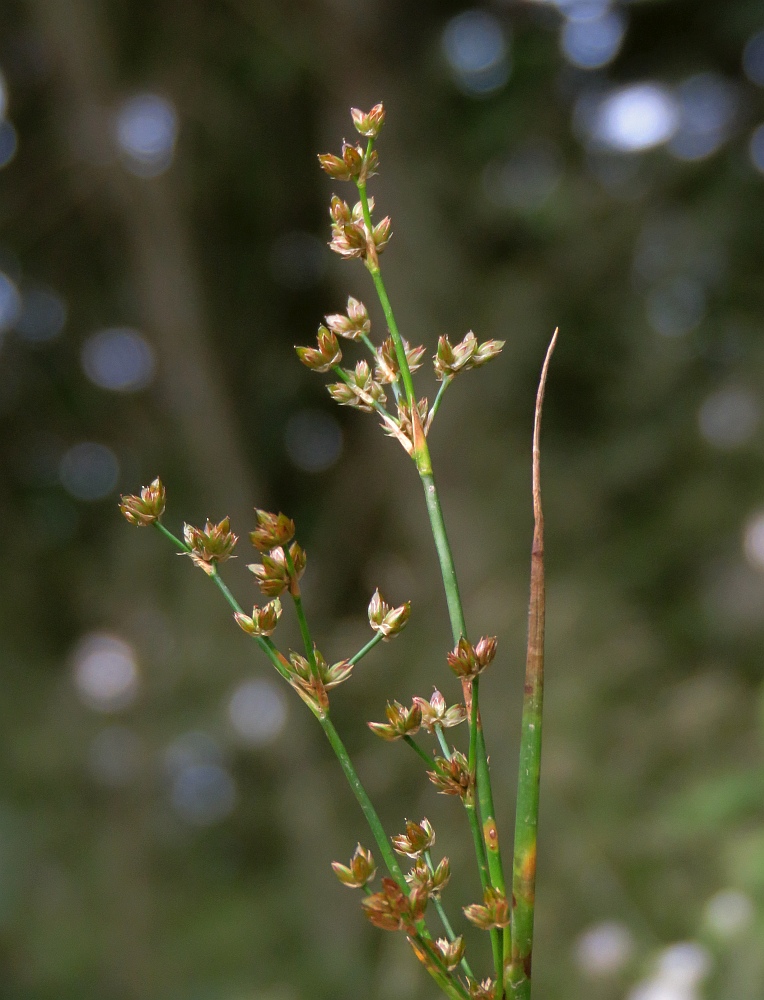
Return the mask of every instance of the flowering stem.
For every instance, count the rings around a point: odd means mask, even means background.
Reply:
[[[372,639],[347,661],[351,664],[354,665],[370,652],[374,647],[384,640],[385,636],[382,632],[377,632]]]
[[[455,941],[457,936],[454,931],[445,911],[443,907],[439,896],[437,895],[431,897],[434,906],[438,914],[447,936],[448,940],[451,942]],[[434,872],[434,865],[429,851],[424,851],[424,858],[430,873]],[[467,975],[471,978],[475,978],[473,973],[465,957],[461,961],[461,966]]]
[[[531,577],[528,636],[517,797],[513,867],[512,918],[512,949],[508,972],[509,995],[516,1000],[530,1000],[535,889],[544,671],[545,586],[544,573],[544,529],[540,487],[540,425],[545,387],[550,359],[558,337],[556,330],[547,350],[537,393],[534,424],[532,485],[534,517],[534,531],[531,559]]]
[[[412,737],[404,734],[403,739],[418,755],[425,763],[430,768],[434,770],[436,769],[435,761],[430,755],[426,753]]]
[[[439,388],[427,418],[427,427],[429,428],[439,408],[445,391],[452,381],[452,377],[445,376]]]
[[[444,736],[443,728],[439,723],[435,723],[434,729],[441,749],[446,760],[450,760],[452,755]]]
[[[283,550],[287,569],[290,579],[289,591],[293,601],[306,653],[313,677],[319,679],[314,645],[303,606],[294,562],[288,548],[284,545]]]

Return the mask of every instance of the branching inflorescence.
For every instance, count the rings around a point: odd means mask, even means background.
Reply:
[[[461,799],[471,834],[482,891],[482,900],[462,908],[467,921],[490,935],[493,959],[492,976],[476,977],[465,955],[465,937],[456,933],[440,899],[450,877],[449,858],[432,859],[436,833],[428,820],[405,821],[405,831],[389,839],[331,719],[330,692],[351,677],[354,666],[378,643],[388,641],[402,631],[412,610],[408,602],[392,608],[376,590],[367,609],[373,638],[351,657],[330,664],[314,644],[302,600],[300,582],[306,567],[306,553],[297,541],[295,524],[288,516],[255,509],[256,525],[249,537],[261,560],[249,566],[267,602],[246,614],[222,579],[218,567],[231,556],[238,540],[227,519],[200,528],[185,524],[181,540],[164,527],[165,490],[158,477],[139,494],[121,497],[121,512],[132,525],[153,526],[209,576],[233,610],[235,620],[303,700],[319,722],[363,811],[386,871],[375,890],[377,865],[371,851],[359,843],[348,864],[332,863],[340,882],[363,891],[362,910],[374,927],[404,933],[418,958],[446,996],[466,1000],[530,997],[543,678],[544,589],[543,564],[543,527],[539,480],[539,430],[545,382],[556,333],[547,352],[537,396],[533,443],[534,535],[532,553],[531,598],[511,893],[507,891],[495,814],[490,771],[479,706],[480,677],[497,655],[496,637],[469,640],[455,570],[432,469],[427,438],[447,387],[461,373],[481,366],[499,355],[504,342],[489,340],[480,343],[471,330],[458,344],[441,335],[432,363],[439,386],[433,404],[415,394],[412,374],[423,365],[425,347],[411,347],[399,332],[380,270],[379,258],[391,238],[391,218],[373,219],[374,200],[367,195],[367,184],[380,163],[374,146],[386,116],[381,103],[367,113],[352,109],[353,122],[365,145],[343,143],[341,155],[320,154],[320,166],[334,179],[356,185],[358,199],[353,206],[336,195],[330,200],[331,249],[346,259],[360,259],[369,272],[386,321],[387,336],[375,346],[368,309],[351,296],[345,312],[326,316],[313,347],[296,347],[299,360],[313,371],[335,375],[327,390],[337,403],[379,416],[384,432],[397,440],[412,459],[421,480],[440,567],[451,624],[452,644],[444,659],[460,682],[463,701],[450,705],[437,688],[429,700],[415,696],[410,706],[388,701],[384,721],[367,724],[382,740],[406,742],[425,763],[427,776],[439,793]],[[293,603],[305,651],[282,654],[272,640],[281,616],[283,594]],[[369,353],[350,367],[342,367],[340,340],[357,343]],[[450,745],[444,731],[466,722],[470,733],[464,751]],[[427,924],[429,906],[436,911],[446,936],[435,938]],[[436,741],[432,754],[416,738],[422,731]],[[413,863],[405,874],[398,861],[399,855]]]

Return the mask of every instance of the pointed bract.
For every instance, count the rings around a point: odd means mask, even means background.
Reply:
[[[121,512],[128,522],[136,526],[147,526],[160,520],[165,509],[166,501],[165,487],[157,476],[149,485],[141,488],[140,495],[121,495],[119,506]]]

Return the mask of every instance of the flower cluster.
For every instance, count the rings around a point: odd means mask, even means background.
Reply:
[[[387,741],[395,741],[415,734],[420,727],[422,718],[421,708],[415,704],[408,709],[397,701],[387,703],[386,709],[387,723],[370,722],[366,723],[372,731],[381,738]]]
[[[370,894],[362,902],[365,915],[373,925],[381,929],[393,931],[403,930],[411,934],[415,934],[415,925],[424,915],[428,899],[428,892],[413,888],[407,895],[392,878],[382,878],[382,892]]]
[[[354,666],[347,658],[329,666],[320,652],[314,646],[313,653],[314,667],[310,660],[299,654],[292,651],[287,667],[290,683],[312,706],[324,711],[329,704],[326,692],[342,683],[350,677]]]
[[[253,606],[252,616],[247,616],[241,612],[235,612],[234,617],[237,623],[247,634],[255,636],[271,636],[275,630],[282,613],[282,608],[280,599],[276,598],[263,607]]]
[[[295,350],[301,362],[309,368],[320,373],[324,373],[330,370],[342,361],[342,354],[335,333],[321,325],[318,330],[317,337],[317,348],[296,346]]]
[[[216,525],[208,519],[203,529],[185,523],[183,531],[185,541],[189,549],[189,554],[192,561],[209,575],[214,574],[216,565],[229,559],[238,540],[237,536],[230,530],[230,519],[226,517]]]
[[[450,758],[435,756],[435,770],[427,772],[428,779],[437,787],[439,793],[447,795],[458,795],[467,802],[473,797],[474,789],[474,777],[470,773],[467,759],[461,752],[454,749]]]
[[[400,606],[394,608],[385,603],[377,588],[368,606],[368,618],[372,629],[383,636],[383,641],[387,641],[393,636],[397,635],[405,626],[410,615],[411,603],[407,602]]]
[[[477,927],[484,930],[489,930],[493,928],[502,928],[508,926],[510,921],[510,914],[508,901],[504,893],[488,885],[484,892],[484,904],[473,904],[463,908],[466,918]]]
[[[365,886],[376,876],[376,866],[372,853],[359,843],[347,867],[338,862],[332,862],[332,868],[340,881],[345,885],[352,888],[361,888]]]
[[[166,503],[166,496],[165,489],[158,476],[147,486],[141,488],[140,495],[121,495],[119,509],[128,522],[136,526],[146,526],[158,522],[164,512]]]
[[[456,675],[462,679],[471,678],[479,675],[494,659],[497,647],[497,637],[482,637],[474,647],[466,638],[462,637],[454,649],[447,654],[447,662]]]
[[[462,704],[458,703],[448,707],[445,698],[436,688],[429,702],[418,696],[413,697],[414,704],[418,705],[421,711],[421,726],[432,734],[436,727],[451,728],[465,721],[467,717],[466,707]]]
[[[383,406],[386,402],[386,395],[380,383],[374,379],[369,364],[364,360],[359,360],[354,370],[342,369],[343,381],[331,384],[327,387],[331,396],[338,404],[351,406],[361,411],[370,413],[379,406]]]
[[[504,346],[504,341],[489,340],[479,344],[473,332],[469,331],[461,342],[453,346],[445,335],[440,337],[436,354],[434,358],[434,367],[437,379],[441,381],[452,378],[460,372],[480,367],[498,355]]]
[[[261,564],[250,564],[246,567],[253,573],[263,594],[270,597],[277,597],[288,589],[292,593],[299,592],[299,581],[304,572],[307,558],[304,550],[299,546],[297,542],[293,542],[286,551],[284,547],[277,547],[272,549],[269,554],[263,553]],[[290,570],[290,562],[294,571]]]
[[[412,821],[406,821],[406,832],[392,838],[392,844],[397,853],[413,858],[418,858],[435,843],[435,833],[429,821],[425,817],[419,824]]]
[[[371,324],[368,312],[364,304],[350,295],[347,304],[347,314],[330,314],[325,317],[326,326],[336,335],[352,341],[359,341],[364,336],[369,336],[371,329]]]

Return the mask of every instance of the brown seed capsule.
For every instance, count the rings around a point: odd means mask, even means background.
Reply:
[[[128,522],[136,526],[147,526],[159,520],[164,512],[166,501],[165,489],[158,476],[147,486],[141,488],[140,496],[134,495],[121,495],[119,507],[121,512]]]
[[[295,535],[295,524],[292,520],[282,513],[275,514],[256,508],[255,513],[257,521],[257,526],[249,535],[251,543],[259,550],[263,552],[269,552],[274,548],[288,544]]]
[[[392,837],[392,844],[397,853],[413,858],[419,857],[435,843],[435,833],[429,821],[425,817],[419,824],[411,821],[406,821],[406,833]]]
[[[413,736],[418,730],[421,724],[421,709],[415,705],[408,709],[398,702],[388,702],[386,707],[387,723],[368,722],[367,724],[372,731],[381,738],[390,741],[401,739],[405,736]]]
[[[484,891],[484,904],[473,904],[463,908],[465,915],[470,922],[481,929],[488,930],[495,928],[502,928],[508,926],[510,920],[509,905],[504,893],[488,885]]]
[[[426,772],[428,777],[441,794],[452,795],[458,795],[465,799],[471,798],[473,794],[473,780],[470,774],[467,759],[461,752],[454,750],[450,759],[435,756],[435,770]]]
[[[345,181],[349,180],[353,177],[344,159],[332,154],[328,153],[326,154],[318,154],[318,158],[321,168],[334,179]]]
[[[238,539],[230,530],[230,521],[227,517],[217,524],[207,520],[204,529],[197,528],[188,524],[184,524],[184,539],[191,550],[189,554],[193,562],[210,575],[214,572],[214,565],[225,561],[230,557]]]
[[[359,888],[364,886],[373,879],[376,873],[376,866],[372,854],[359,843],[347,867],[337,862],[332,862],[332,867],[339,880],[345,885],[352,888]]]
[[[255,605],[251,617],[239,612],[234,613],[235,620],[246,633],[255,636],[270,636],[274,632],[282,613],[282,608],[280,599],[276,598],[261,608]]]
[[[436,947],[443,963],[449,971],[453,971],[459,964],[464,956],[465,948],[465,942],[461,934],[452,941],[442,938],[438,939],[436,943]]]

